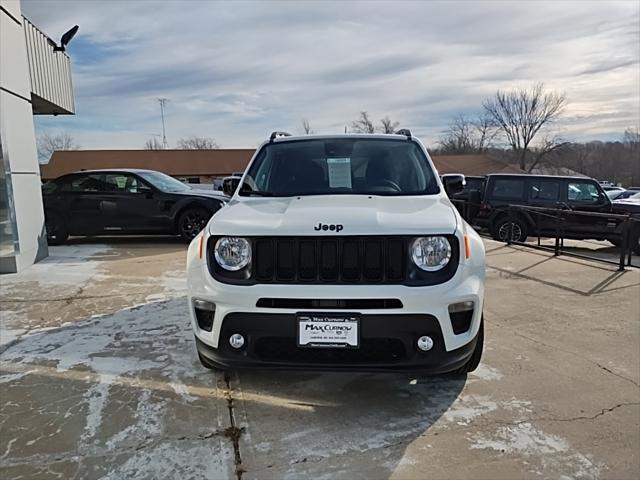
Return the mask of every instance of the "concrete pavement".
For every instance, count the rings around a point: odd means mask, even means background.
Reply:
[[[21,274],[1,277],[2,309],[0,360],[0,478],[396,478],[638,478],[640,471],[640,271],[635,269],[620,273],[615,268],[487,241],[489,267],[485,311],[487,345],[481,368],[467,377],[413,378],[407,375],[337,374],[247,371],[224,376],[203,369],[196,358],[188,323],[183,275],[185,246],[172,240],[104,239],[99,243],[78,242],[52,249],[52,257]]]

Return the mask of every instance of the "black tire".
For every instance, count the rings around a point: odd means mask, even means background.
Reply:
[[[477,339],[475,348],[470,358],[465,365],[454,371],[453,374],[466,374],[472,372],[479,366],[481,359],[483,351],[484,337],[484,323],[482,318],[480,326],[477,336]]]
[[[61,245],[65,243],[69,236],[69,232],[62,216],[58,214],[52,213],[45,215],[45,224],[47,235],[47,243],[52,246]]]
[[[492,237],[496,240],[506,242],[509,234],[509,227],[510,221],[508,217],[500,217],[494,225],[492,229]],[[512,225],[512,241],[517,242],[525,242],[528,236],[528,227],[525,221],[516,217],[511,221]]]
[[[178,219],[177,226],[178,232],[185,241],[190,242],[206,225],[212,215],[210,211],[205,208],[199,207],[194,207],[192,208],[188,208],[181,213]]]

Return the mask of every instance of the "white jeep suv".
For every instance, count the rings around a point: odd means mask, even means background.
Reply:
[[[271,367],[327,370],[406,371],[423,373],[468,372],[476,368],[482,355],[483,335],[482,317],[485,273],[485,254],[482,240],[453,207],[424,146],[405,129],[394,135],[345,135],[293,137],[277,132],[258,148],[229,203],[218,211],[189,246],[187,264],[190,313],[200,360],[207,368]],[[463,177],[447,176],[448,193],[462,186]]]

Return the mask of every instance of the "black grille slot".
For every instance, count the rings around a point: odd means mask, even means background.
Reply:
[[[387,263],[386,267],[387,279],[391,281],[398,281],[404,279],[405,261],[406,252],[405,241],[398,239],[390,239],[387,243]]]
[[[294,240],[289,240],[281,239],[277,242],[276,273],[277,279],[283,281],[289,281],[294,280],[296,271],[295,270],[295,255]]]
[[[372,309],[387,309],[402,308],[403,304],[400,300],[391,298],[387,299],[308,299],[282,298],[261,298],[256,303],[256,307],[267,308],[300,309],[355,309],[359,310]]]
[[[299,276],[302,281],[312,281],[316,279],[317,271],[316,248],[315,241],[311,240],[304,240],[299,242]]]
[[[366,280],[373,281],[380,281],[383,277],[383,255],[382,240],[374,239],[367,239],[364,243],[364,262],[363,275]]]
[[[255,242],[254,247],[255,253],[254,262],[256,270],[256,278],[259,280],[269,280],[273,278],[275,272],[274,265],[274,259],[273,242],[270,240],[260,239]],[[261,259],[258,261],[255,259]]]
[[[333,281],[338,280],[338,242],[334,240],[322,240],[320,243],[320,279],[324,281]]]
[[[360,280],[360,258],[359,243],[357,240],[349,239],[343,242],[342,247],[342,279],[347,282],[351,282]]]

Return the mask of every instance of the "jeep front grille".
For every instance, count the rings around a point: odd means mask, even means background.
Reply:
[[[415,236],[331,236],[299,237],[284,236],[264,237],[247,237],[252,246],[252,260],[246,268],[238,271],[227,271],[218,265],[213,254],[215,243],[219,237],[211,236],[208,242],[208,265],[212,276],[221,282],[240,285],[271,284],[400,284],[410,286],[434,285],[446,282],[456,273],[459,256],[459,243],[455,235],[447,235],[452,247],[452,256],[446,267],[436,272],[425,272],[416,267],[409,257],[409,250]]]
[[[305,238],[273,237],[275,238],[257,238],[254,242],[255,279],[259,282],[296,283],[352,282],[357,283],[403,282],[406,274],[406,258],[407,246],[404,238],[356,237]]]

